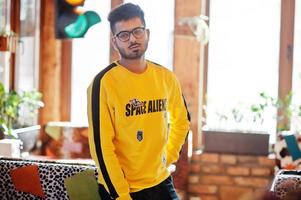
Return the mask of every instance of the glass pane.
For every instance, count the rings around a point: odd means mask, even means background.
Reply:
[[[207,115],[207,122],[208,128],[217,129],[248,131],[263,131],[271,133],[275,136],[276,126],[276,121],[275,119],[276,109],[272,109],[265,114],[263,123],[257,120],[257,124],[253,122],[254,117],[250,109],[250,105],[261,102],[259,95],[261,91],[274,98],[277,98],[279,48],[280,18],[280,0],[247,0],[243,1],[239,0],[210,0],[210,31],[208,72]]]
[[[9,0],[1,0],[0,3],[0,20],[1,18],[0,25],[0,33],[4,31],[6,31],[10,30],[10,9],[11,1]]]
[[[130,2],[139,5],[143,10],[145,14],[146,27],[150,29],[150,40],[147,52],[146,53],[146,58],[162,65],[172,70],[173,62],[173,44],[174,22],[174,7],[175,9],[174,1],[151,0],[125,0],[125,2]]]
[[[0,34],[4,32],[6,32],[10,30],[10,15],[11,1],[9,0],[1,0],[0,3]],[[0,51],[0,82],[4,83],[7,89],[9,85],[9,67],[10,69],[9,63],[10,65],[9,61],[11,54],[8,52],[4,52]]]
[[[296,0],[295,7],[295,22],[294,43],[294,50],[293,71],[293,105],[297,105],[297,110],[299,105],[300,107],[301,105],[301,55],[301,5],[301,0]],[[293,117],[291,123],[292,121],[291,128],[292,130],[301,131],[301,121],[299,116],[299,118],[295,118]],[[296,116],[299,113],[295,113]]]
[[[39,59],[39,19],[40,9],[39,0],[22,0],[20,8],[20,36],[19,40],[20,40],[17,51],[16,56],[16,72],[15,76],[16,90],[19,91],[26,91],[38,88]]]
[[[1,52],[0,50],[0,82],[2,82],[7,90],[9,87],[9,63],[10,65],[9,61],[11,56],[11,53],[9,52]]]
[[[81,125],[88,125],[86,105],[87,93],[87,88],[96,74],[104,68],[109,65],[110,41],[110,35],[109,24],[106,19],[111,6],[111,1],[104,1],[86,0],[84,6],[84,10],[92,10],[98,13],[102,21],[89,29],[84,38],[72,39],[72,82],[71,113],[71,122]]]

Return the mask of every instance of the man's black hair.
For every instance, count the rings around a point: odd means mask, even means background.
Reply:
[[[108,18],[109,23],[110,21],[110,27],[113,34],[115,32],[114,27],[117,22],[130,20],[130,19],[138,17],[140,19],[144,26],[145,26],[144,12],[143,11],[139,6],[131,3],[124,3],[126,4],[122,4],[115,8],[109,13]]]

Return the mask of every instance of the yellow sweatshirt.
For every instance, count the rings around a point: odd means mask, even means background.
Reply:
[[[103,184],[113,198],[122,199],[131,199],[129,193],[134,192],[157,185],[170,175],[167,168],[172,163],[177,161],[181,147],[185,140],[189,129],[189,116],[179,83],[174,74],[167,69],[157,64],[147,61],[147,70],[141,74],[131,72],[117,62],[112,63],[95,77],[88,89],[89,140],[91,155],[99,169],[99,183]]]

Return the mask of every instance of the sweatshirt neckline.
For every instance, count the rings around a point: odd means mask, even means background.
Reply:
[[[124,71],[128,74],[133,75],[131,76],[141,77],[147,74],[150,70],[150,66],[148,61],[146,61],[146,68],[144,72],[140,73],[136,73],[131,71],[122,65],[117,61],[115,61],[116,64],[121,67],[123,71]]]

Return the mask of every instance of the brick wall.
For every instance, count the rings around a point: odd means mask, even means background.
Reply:
[[[244,199],[253,200],[258,200],[263,193],[268,190],[273,179],[275,162],[274,159],[263,156],[247,156],[227,154],[207,153],[202,153],[200,154],[194,153],[191,158],[190,171],[188,181],[188,186],[187,195],[189,200],[240,200]]]

